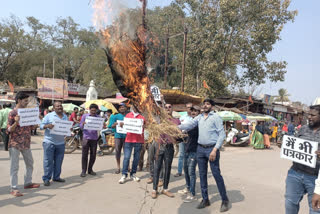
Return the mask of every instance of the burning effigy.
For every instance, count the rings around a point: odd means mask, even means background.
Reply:
[[[138,0],[141,4],[141,18],[139,22],[135,22],[128,17],[126,9],[119,9],[119,1],[105,0],[95,0],[93,5],[94,11],[94,23],[97,29],[102,45],[107,57],[109,67],[112,73],[113,79],[121,94],[129,99],[131,105],[135,106],[138,111],[146,117],[146,128],[149,134],[149,139],[159,139],[160,135],[164,133],[174,138],[182,137],[180,130],[173,124],[169,121],[169,117],[165,110],[155,102],[150,88],[151,84],[148,74],[147,67],[147,56],[149,43],[155,43],[156,40],[152,39],[152,34],[148,32],[146,21],[146,12],[147,0]]]

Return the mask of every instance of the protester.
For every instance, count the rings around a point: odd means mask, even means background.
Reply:
[[[159,145],[156,141],[153,141],[149,147],[149,155],[148,157],[150,165],[149,166],[150,177],[148,178],[147,183],[149,184],[153,183],[154,179],[155,171],[155,166],[157,163],[157,159],[156,155],[157,149]],[[164,160],[160,171],[158,186],[159,187],[163,186],[164,169],[165,167]]]
[[[185,143],[183,142],[181,143],[179,143],[179,151],[178,168],[178,172],[173,176],[176,177],[180,177],[182,175],[183,163],[184,165],[185,148],[184,149]],[[187,111],[187,115],[182,116],[180,119],[181,123],[183,123],[185,121],[192,120],[191,113],[191,109],[193,105],[192,103],[187,103],[186,105]]]
[[[22,154],[26,167],[26,171],[24,179],[24,189],[36,188],[40,188],[40,184],[32,183],[33,163],[33,159],[32,154],[30,147],[31,139],[31,130],[35,127],[31,126],[25,126],[21,127],[19,124],[20,117],[18,114],[18,108],[27,108],[29,95],[24,93],[18,92],[15,98],[16,103],[16,107],[9,113],[8,118],[7,128],[10,136],[8,147],[9,147],[10,163],[10,169],[11,191],[11,195],[18,197],[23,195],[18,189],[18,181],[19,159],[20,153]]]
[[[188,131],[198,126],[199,134],[197,152],[197,159],[199,170],[201,189],[203,201],[196,207],[199,209],[201,209],[211,205],[208,197],[207,168],[209,162],[211,170],[216,182],[222,201],[220,212],[224,212],[230,209],[230,204],[229,200],[227,196],[226,190],[223,178],[220,171],[219,160],[220,162],[220,149],[226,136],[223,125],[223,121],[217,114],[213,112],[214,101],[210,99],[204,99],[203,105],[204,113],[198,116],[194,119],[180,125],[179,129]]]
[[[160,173],[162,166],[163,162],[163,160],[165,165],[164,176],[163,190],[162,193],[163,194],[169,197],[174,197],[173,192],[172,194],[169,190],[168,192],[168,187],[170,180],[171,169],[174,153],[174,149],[173,144],[175,140],[171,138],[165,134],[162,134],[160,139],[158,143],[160,143],[156,147],[156,153],[158,156],[156,160],[154,176],[153,181],[153,190],[151,194],[151,196],[153,199],[157,198],[158,183],[159,181]],[[172,117],[172,111],[173,113],[172,105],[167,103],[166,105],[165,103],[165,108],[170,118],[169,119],[171,122],[177,125],[181,124],[179,119],[175,118]]]
[[[312,208],[312,197],[315,190],[315,182],[319,174],[320,164],[318,157],[317,163],[315,168],[313,168],[294,162],[292,166],[289,170],[286,180],[286,184],[285,203],[286,214],[298,214],[300,206],[300,202],[305,194],[308,193],[308,199],[310,214],[316,213],[320,213],[320,210],[314,211]],[[320,147],[320,105],[315,106],[310,106],[310,110],[308,118],[309,122],[309,125],[302,126],[298,133],[297,132],[296,137],[307,140],[312,141],[318,142]]]
[[[98,135],[98,131],[96,130],[90,130],[84,129],[84,126],[86,122],[86,118],[89,116],[94,117],[99,117],[101,116],[97,115],[98,106],[95,104],[91,104],[89,107],[89,113],[83,115],[80,123],[80,127],[83,131],[82,150],[82,171],[80,175],[81,177],[85,177],[86,176],[86,172],[91,175],[96,175],[96,174],[93,170],[93,166],[95,162],[96,158],[97,146]],[[90,149],[90,156],[89,165],[88,162],[88,155]]]
[[[61,101],[55,101],[53,105],[53,109],[54,111],[46,115],[43,120],[40,126],[41,130],[45,129],[43,144],[44,155],[43,162],[44,174],[42,178],[45,186],[50,186],[50,181],[51,179],[56,182],[65,182],[65,180],[60,177],[61,172],[61,168],[64,157],[64,152],[65,148],[64,137],[66,136],[61,135],[51,134],[50,131],[54,127],[53,122],[59,120],[64,120],[68,121],[68,117],[63,112],[63,107]]]
[[[133,159],[131,172],[130,173],[130,178],[139,183],[140,179],[140,178],[136,176],[137,168],[139,160],[140,154],[140,152],[144,143],[144,134],[143,129],[141,134],[137,134],[128,132],[125,139],[124,150],[124,158],[123,163],[122,176],[119,181],[120,184],[124,184],[126,182],[128,174],[129,164],[132,151],[134,149]],[[143,127],[145,123],[145,119],[138,111],[133,105],[132,107],[132,111],[125,116],[125,118],[130,118],[139,119],[143,121]]]
[[[69,118],[69,121],[73,121],[73,123],[74,121],[73,126],[78,126],[80,121],[78,120],[77,119],[77,115],[79,110],[78,107],[74,107],[74,110],[71,114]]]
[[[115,174],[119,174],[120,172],[120,165],[121,155],[121,151],[123,147],[124,141],[125,143],[126,134],[122,134],[118,133],[117,134],[116,127],[118,124],[117,120],[123,121],[124,118],[127,110],[126,105],[123,103],[121,103],[118,108],[119,114],[112,116],[109,123],[108,128],[112,128],[112,131],[116,134],[114,135],[115,143],[115,155],[117,166],[117,170],[116,168]]]
[[[5,148],[4,146],[5,151],[8,151],[8,148],[9,136],[7,132],[7,128],[8,116],[11,110],[11,103],[7,103],[3,104],[3,109],[0,110],[0,123],[1,133],[4,144]]]
[[[178,193],[187,194],[187,198],[183,201],[187,203],[192,202],[196,200],[195,194],[196,178],[197,153],[198,139],[199,133],[198,126],[196,126],[196,127],[189,131],[188,132],[188,139],[185,145],[184,167],[185,178],[186,182],[186,188]],[[190,110],[191,110],[191,115],[192,119],[196,117],[200,114],[200,107],[196,106],[192,106]]]

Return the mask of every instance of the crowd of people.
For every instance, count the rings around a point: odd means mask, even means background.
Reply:
[[[172,124],[176,125],[186,137],[182,139],[173,138],[164,133],[157,139],[148,139],[148,133],[144,129],[146,122],[144,116],[133,106],[129,112],[126,104],[120,104],[118,108],[119,113],[113,115],[111,110],[104,115],[107,122],[103,131],[85,129],[86,117],[102,117],[98,114],[99,108],[96,104],[91,104],[87,113],[80,109],[75,108],[73,113],[69,117],[64,113],[61,101],[55,101],[53,105],[53,111],[45,114],[40,125],[40,129],[44,130],[43,149],[44,156],[43,161],[43,174],[42,178],[44,186],[50,186],[52,182],[65,182],[61,175],[65,147],[64,136],[53,134],[49,131],[54,128],[54,121],[58,120],[73,121],[73,127],[80,127],[83,133],[81,167],[80,178],[88,175],[95,176],[94,165],[97,153],[97,141],[100,133],[104,139],[104,144],[107,144],[105,135],[113,132],[115,144],[115,174],[121,174],[118,184],[125,184],[129,179],[137,182],[141,181],[137,175],[138,167],[142,170],[145,150],[148,154],[147,165],[149,176],[147,183],[153,185],[152,198],[156,199],[159,195],[159,188],[162,187],[161,194],[171,198],[176,196],[169,189],[171,171],[174,154],[174,145],[179,142],[179,150],[178,171],[175,176],[182,176],[184,170],[185,182],[185,188],[177,192],[185,196],[184,202],[196,202],[196,169],[198,165],[202,202],[196,206],[200,209],[210,206],[208,186],[208,164],[215,180],[222,200],[220,211],[224,212],[230,209],[231,205],[228,197],[225,183],[220,168],[220,151],[226,136],[223,121],[213,110],[215,104],[213,100],[205,99],[201,108],[190,103],[186,104],[188,114],[178,119],[173,117],[173,105],[166,103],[164,107]],[[16,96],[16,106],[13,110],[9,104],[5,104],[0,112],[0,124],[5,146],[5,150],[9,150],[10,160],[10,182],[11,189],[10,193],[14,196],[23,196],[18,187],[19,155],[22,154],[26,169],[24,180],[24,189],[39,188],[40,184],[32,183],[33,163],[32,151],[30,147],[31,133],[37,126],[19,126],[19,120],[18,109],[26,108],[28,104],[28,95],[19,92]],[[286,184],[285,204],[287,214],[294,214],[299,212],[299,204],[304,194],[308,194],[310,213],[320,213],[316,210],[320,208],[320,182],[318,178],[320,162],[318,161],[315,169],[294,162],[288,173]],[[320,142],[320,106],[311,107],[308,125],[295,127],[290,123],[280,124],[276,123],[270,124],[263,123],[253,124],[250,131],[251,142],[255,148],[266,148],[270,147],[270,141],[277,142],[278,133],[292,135],[303,139]],[[122,127],[124,118],[143,120],[143,130],[141,134],[131,133],[118,133],[117,125]],[[121,156],[122,150],[124,156],[121,166]],[[132,164],[130,164],[131,155],[133,158]]]

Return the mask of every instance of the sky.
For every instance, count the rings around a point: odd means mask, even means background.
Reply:
[[[276,61],[285,60],[288,64],[284,82],[276,83],[272,83],[268,82],[259,88],[259,92],[272,95],[276,95],[279,88],[285,88],[291,96],[289,98],[293,101],[300,101],[309,105],[314,101],[316,97],[320,97],[320,72],[318,71],[320,66],[320,38],[319,40],[320,30],[319,26],[320,20],[320,14],[318,11],[320,4],[320,0],[292,0],[290,10],[298,10],[298,15],[295,19],[294,23],[288,23],[284,28],[281,34],[281,40],[275,44],[274,49],[270,55],[270,59]],[[93,0],[0,0],[2,2],[0,10],[0,19],[7,18],[12,14],[23,20],[28,16],[32,16],[47,24],[53,24],[58,17],[65,17],[70,16],[83,27],[87,27],[92,26],[92,12],[91,5]],[[149,7],[162,6],[170,4],[171,0],[149,0]],[[137,0],[120,0],[131,6],[137,5]]]

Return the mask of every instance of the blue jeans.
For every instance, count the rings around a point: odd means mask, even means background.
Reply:
[[[136,173],[139,160],[140,156],[140,152],[142,148],[143,143],[127,143],[127,141],[124,145],[124,156],[122,174],[126,176],[127,176],[130,159],[131,157],[133,147],[134,149],[134,153],[133,158],[132,167],[130,175],[132,175]]]
[[[50,181],[52,177],[54,181],[60,179],[61,169],[62,163],[64,158],[65,144],[57,145],[55,145],[51,143],[43,142],[44,155],[43,164],[44,169],[44,173],[43,178],[42,176],[43,181]]]
[[[194,197],[195,195],[196,176],[196,164],[197,166],[196,152],[191,152],[189,153],[185,153],[184,162],[184,169],[185,177],[187,188],[191,193]]]
[[[103,144],[107,144],[106,139],[106,135],[104,134],[108,133],[108,134],[112,133],[112,129],[110,128],[106,128],[108,129],[104,129],[100,131],[101,138],[103,142]]]
[[[305,173],[291,169],[290,169],[287,176],[286,183],[285,204],[286,214],[298,214],[300,208],[299,204],[303,197],[306,193],[308,194],[309,212],[311,214],[320,213],[320,211],[314,211],[312,208],[312,203],[311,205],[312,198],[314,191],[315,185],[315,181],[318,177],[314,175],[309,175]]]
[[[179,152],[178,167],[178,173],[182,174],[182,171],[184,162],[185,150],[185,146],[184,142],[180,142],[182,143],[179,143]]]
[[[208,184],[207,180],[208,162],[209,162],[212,174],[213,175],[215,180],[221,197],[223,201],[228,201],[228,196],[227,198],[226,190],[223,178],[221,174],[219,165],[220,155],[220,151],[218,150],[216,154],[216,159],[213,161],[209,161],[209,156],[214,147],[206,148],[199,146],[198,145],[197,150],[197,159],[199,171],[202,197],[204,200],[208,200]]]

